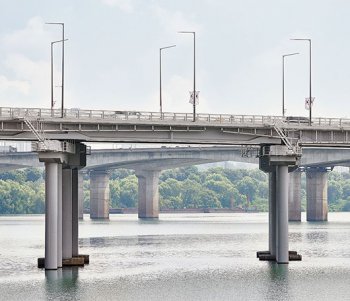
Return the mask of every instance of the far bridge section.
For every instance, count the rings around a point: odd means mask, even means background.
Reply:
[[[234,146],[204,146],[200,147],[166,147],[144,148],[108,149],[92,150],[91,155],[87,157],[86,167],[80,170],[78,175],[79,207],[79,217],[83,219],[83,186],[82,173],[90,173],[90,218],[109,219],[109,179],[110,171],[119,168],[134,169],[138,175],[148,171],[156,171],[154,174],[167,169],[215,162],[232,161],[237,162],[259,164],[258,151],[257,147],[242,148]],[[301,175],[304,171],[307,176],[307,221],[322,221],[327,220],[328,207],[327,196],[327,172],[337,166],[350,166],[350,149],[334,148],[324,148],[304,148],[298,169],[289,173],[289,188],[288,192],[289,216],[289,221],[301,221]],[[44,167],[43,163],[39,162],[37,152],[10,152],[8,153],[0,153],[0,170],[8,170],[27,167]],[[153,179],[151,187],[155,187],[152,196],[147,200],[149,211],[145,213],[139,212],[139,216],[158,217],[159,211],[152,208],[158,208],[159,199],[156,197],[158,189],[157,183],[158,177],[149,177]],[[139,210],[143,207],[139,198]],[[139,181],[140,191],[142,181]]]

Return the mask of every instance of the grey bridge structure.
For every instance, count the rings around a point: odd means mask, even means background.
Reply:
[[[258,153],[258,148],[242,148],[234,146],[203,146],[199,147],[169,147],[114,149],[108,149],[92,150],[86,161],[86,167],[78,171],[78,188],[79,218],[83,219],[83,173],[90,173],[90,219],[108,219],[110,199],[109,188],[109,176],[111,170],[121,168],[132,169],[136,171],[136,175],[140,178],[139,187],[138,214],[140,218],[158,218],[159,214],[158,180],[160,171],[167,169],[192,165],[226,161],[230,161],[259,164]],[[327,221],[328,206],[327,199],[327,172],[337,166],[350,166],[350,149],[334,148],[306,148],[300,161],[299,168],[293,172],[289,173],[289,188],[288,192],[289,212],[289,221],[301,221],[301,173],[306,172],[307,200],[307,221]],[[44,167],[43,163],[39,161],[37,152],[13,152],[11,153],[0,153],[0,169],[7,170],[28,167]]]
[[[192,120],[193,114],[179,113],[130,112],[115,111],[74,110],[26,109],[22,108],[0,108],[0,140],[35,141],[35,149],[41,162],[45,162],[45,252],[44,265],[45,269],[57,269],[66,262],[71,263],[80,258],[78,247],[78,171],[86,166],[87,149],[83,142],[116,142],[174,144],[229,145],[233,146],[258,147],[259,168],[269,174],[269,250],[263,254],[279,263],[288,263],[290,259],[288,236],[288,197],[289,173],[297,169],[305,149],[311,147],[346,148],[350,147],[350,119],[322,118],[313,118],[310,125],[300,122],[293,122],[278,116],[252,116],[221,114],[197,114],[194,123]],[[152,211],[147,208],[150,204],[148,190],[156,190],[151,184],[156,176],[156,171],[146,169],[138,174],[139,182],[139,194],[145,193],[144,208],[140,208],[141,213]],[[324,176],[315,176],[313,185],[323,187]],[[316,211],[325,206],[315,206]],[[316,201],[324,201],[315,196]],[[313,189],[315,195],[319,189]]]

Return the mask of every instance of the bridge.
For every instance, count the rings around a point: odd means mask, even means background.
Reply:
[[[158,176],[159,172],[163,170],[178,167],[215,162],[230,161],[259,164],[257,154],[258,148],[245,149],[234,146],[204,146],[200,147],[167,147],[92,150],[91,155],[87,157],[86,167],[80,170],[78,174],[78,184],[79,218],[83,218],[83,173],[90,173],[90,219],[109,219],[109,172],[114,169],[123,168],[135,170],[137,175],[147,172],[154,175],[147,178],[153,180],[148,185],[155,188],[139,193],[139,217],[154,218],[159,217]],[[350,150],[338,148],[305,148],[299,165],[299,169],[289,174],[289,188],[288,192],[289,212],[289,221],[301,221],[301,170],[307,173],[307,221],[322,221],[327,220],[328,207],[327,198],[327,178],[326,173],[335,166],[350,166]],[[43,163],[39,162],[38,154],[34,152],[0,153],[0,166],[1,170],[29,167],[44,167]],[[144,206],[146,192],[151,195],[147,198],[148,204]],[[149,210],[141,212],[142,207]],[[141,180],[139,190],[142,190]]]
[[[290,258],[288,238],[288,187],[289,177],[288,172],[298,168],[303,149],[309,147],[349,147],[350,119],[316,118],[311,119],[311,126],[302,122],[293,122],[278,116],[249,116],[222,114],[197,114],[195,123],[191,121],[193,114],[114,111],[80,110],[59,110],[23,108],[0,108],[0,140],[37,141],[36,146],[40,161],[44,162],[46,171],[45,188],[46,215],[45,222],[45,254],[44,265],[46,269],[58,269],[65,260],[71,261],[79,258],[78,243],[78,170],[86,166],[86,148],[83,142],[113,142],[190,144],[259,146],[259,168],[269,174],[270,189],[269,206],[269,251],[259,258],[268,258],[279,263],[288,263]],[[147,180],[153,175],[147,172],[138,176],[147,191]]]

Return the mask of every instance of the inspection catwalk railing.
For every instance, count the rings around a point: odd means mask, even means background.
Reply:
[[[131,111],[107,110],[87,110],[86,109],[65,109],[63,113],[63,118],[68,119],[74,119],[90,121],[96,121],[101,119],[107,121],[131,121],[135,120],[144,121],[165,121],[192,122],[193,118],[193,113],[174,113],[166,112],[162,113],[156,112]],[[270,125],[279,124],[304,126],[308,126],[308,119],[301,117],[288,117],[284,118],[280,116],[246,115],[218,114],[210,114],[200,113],[196,115],[196,122],[201,123],[203,122],[213,124],[255,124]],[[61,109],[30,108],[22,108],[2,107],[0,110],[0,118],[17,118],[29,116],[41,119],[57,119],[61,117]],[[312,118],[312,126],[350,127],[350,118]]]

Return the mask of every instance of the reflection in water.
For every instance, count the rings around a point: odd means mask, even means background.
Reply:
[[[288,264],[278,264],[274,262],[268,262],[268,272],[270,281],[268,283],[268,289],[266,295],[266,300],[282,300],[289,299],[290,295],[289,285],[288,278],[289,268]]]
[[[46,280],[45,285],[46,289],[47,299],[51,299],[74,300],[78,288],[77,283],[79,268],[77,267],[66,267],[56,270],[45,270],[45,276]]]
[[[160,222],[161,221],[157,218],[139,218],[138,223],[141,224],[159,224]]]
[[[276,281],[285,283],[288,279],[288,264],[278,264],[274,262],[268,262],[269,272],[270,279],[274,282],[276,282]]]
[[[96,247],[98,247],[107,246],[107,242],[105,237],[92,237],[88,239],[89,243],[89,246]]]
[[[328,232],[324,232],[316,231],[318,232],[314,231],[316,232],[310,232],[306,233],[306,238],[308,242],[315,243],[328,243],[329,239],[328,234]]]

